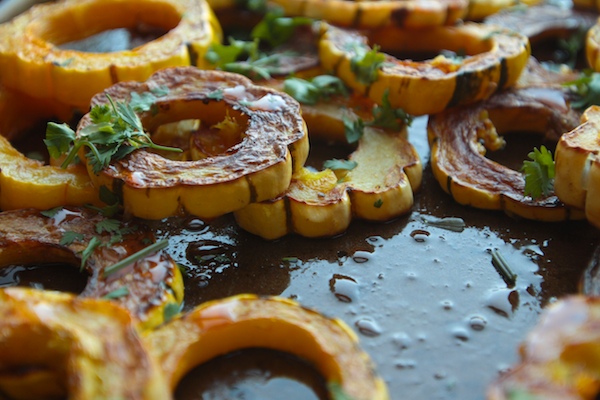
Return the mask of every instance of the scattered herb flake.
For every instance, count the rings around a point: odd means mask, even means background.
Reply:
[[[84,239],[84,235],[80,233],[72,231],[66,231],[62,236],[59,242],[59,244],[63,246],[67,246],[77,241],[78,242],[83,240]]]
[[[343,122],[345,130],[345,137],[349,144],[353,144],[359,141],[362,136],[363,136],[364,132],[365,125],[364,121],[360,118],[353,120],[347,117],[343,117]]]
[[[352,160],[331,159],[324,162],[323,167],[326,168],[333,170],[348,170],[348,171],[353,169],[357,167],[357,162]]]
[[[376,208],[381,208],[383,204],[383,200],[380,198],[376,200],[373,205]]]
[[[353,48],[355,54],[351,61],[350,67],[359,82],[365,85],[369,85],[377,80],[378,74],[385,61],[385,54],[378,51],[380,46],[374,46],[371,50],[367,47],[356,44]]]
[[[164,323],[168,322],[171,320],[180,313],[182,306],[183,305],[174,302],[170,302],[165,305],[163,313]]]
[[[40,212],[41,214],[42,215],[49,218],[54,218],[58,213],[59,212],[63,210],[63,207],[61,206],[46,210]]]
[[[129,290],[126,286],[122,286],[110,292],[103,296],[104,299],[115,299],[123,297],[128,295],[129,294]]]
[[[102,245],[102,244],[101,240],[97,237],[93,236],[89,242],[87,246],[83,251],[81,260],[80,271],[83,271],[85,265],[88,259],[98,246]]]

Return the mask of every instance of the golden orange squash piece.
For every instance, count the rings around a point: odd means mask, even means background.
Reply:
[[[153,110],[139,114],[143,127],[151,133],[164,124],[198,118],[204,126],[213,126],[222,122],[227,116],[239,126],[239,136],[236,143],[221,153],[190,161],[171,160],[145,149],[138,149],[121,160],[113,162],[96,175],[88,162],[89,174],[97,187],[106,186],[116,193],[122,193],[125,212],[145,219],[159,219],[185,212],[204,218],[213,218],[239,209],[253,202],[268,200],[282,194],[289,185],[292,174],[303,166],[308,154],[308,137],[299,104],[287,94],[256,85],[241,75],[219,71],[200,70],[194,67],[178,67],[159,71],[143,83],[125,82],[114,85],[93,98],[92,105],[107,104],[107,94],[115,101],[129,101],[132,92],[143,93],[157,87],[168,88],[168,94],[157,99]],[[91,122],[89,114],[83,117],[78,126],[77,135]]]
[[[155,359],[151,357],[139,336],[134,322],[129,312],[119,305],[110,301],[78,297],[71,294],[17,287],[0,289],[0,313],[3,317],[0,321],[0,387],[5,394],[21,399],[36,399],[68,394],[69,398],[85,400],[114,399],[163,400],[171,397],[168,385]],[[23,391],[21,374],[31,375],[29,382],[43,382],[45,385],[31,385]],[[42,378],[36,381],[36,375]],[[17,387],[11,386],[16,381]]]
[[[504,91],[483,102],[446,111],[429,117],[428,133],[431,150],[431,165],[434,176],[444,191],[450,194],[458,203],[482,209],[503,210],[509,214],[529,219],[548,221],[557,221],[583,218],[581,211],[563,203],[553,194],[535,200],[524,194],[525,180],[522,173],[485,157],[486,151],[501,148],[505,142],[498,134],[521,132],[536,132],[550,140],[556,140],[577,123],[578,114],[569,108],[562,89],[531,87]]]
[[[217,21],[207,3],[202,0],[63,0],[35,6],[0,27],[0,83],[36,98],[47,99],[74,106],[85,112],[88,108],[91,97],[116,82],[132,80],[143,81],[155,71],[166,67],[188,65],[205,66],[204,55],[210,45],[221,40],[221,31]],[[64,49],[60,45],[82,39],[107,30],[119,28],[135,28],[140,25],[147,25],[163,28],[167,32],[160,37],[133,49],[107,53],[95,53]]]
[[[559,199],[567,204],[585,211],[586,218],[596,227],[600,227],[600,140],[600,106],[591,106],[582,115],[580,125],[562,135],[555,150],[555,171],[554,190]]]
[[[488,388],[487,400],[505,400],[519,398],[529,399],[568,400],[596,399],[600,388],[600,337],[597,327],[600,320],[600,300],[596,297],[588,297],[580,295],[570,295],[546,307],[536,326],[530,331],[520,347],[520,362],[493,382]]]
[[[89,276],[88,282],[80,296],[98,298],[113,294],[121,293],[113,300],[129,310],[142,329],[157,327],[164,321],[165,309],[169,304],[179,306],[183,300],[183,280],[179,268],[169,255],[162,251],[147,255],[117,271],[111,272],[111,266],[145,248],[155,241],[152,234],[132,224],[119,223],[117,232],[97,231],[103,226],[117,222],[86,208],[72,208],[55,209],[53,215],[46,216],[36,210],[26,209],[0,212],[0,268],[17,264],[32,264],[61,262],[80,266],[84,252],[92,240],[99,240],[102,245],[95,247],[81,267]]]
[[[393,107],[402,109],[410,115],[422,115],[438,113],[448,108],[472,103],[483,99],[514,84],[527,64],[531,50],[528,38],[514,31],[496,26],[470,23],[453,26],[442,26],[419,30],[401,29],[394,26],[362,32],[345,29],[322,23],[319,52],[323,68],[334,73],[359,94],[363,95],[380,104],[385,93],[389,91],[389,102]],[[457,53],[457,57],[448,57],[442,54],[432,59],[420,62],[407,59],[399,59],[385,53],[420,52],[428,53],[449,50]],[[378,46],[383,53],[381,63],[363,62],[363,56],[379,52],[373,46]],[[360,68],[372,70],[367,73],[360,73]]]
[[[297,303],[288,299],[250,295],[238,295],[228,298],[204,303],[155,330],[144,333],[144,339],[150,352],[159,362],[172,389],[176,387],[181,378],[194,367],[217,356],[246,348],[267,348],[293,354],[311,363],[322,375],[329,386],[336,385],[343,394],[354,400],[385,400],[389,398],[385,382],[376,374],[372,360],[360,349],[356,335],[342,320],[327,318],[315,311],[302,307]]]
[[[392,25],[407,28],[427,28],[443,25],[452,25],[464,17],[470,2],[462,0],[364,0],[352,1],[336,0],[273,0],[273,3],[281,7],[288,16],[303,16],[322,20],[334,25],[362,29],[369,29]]]

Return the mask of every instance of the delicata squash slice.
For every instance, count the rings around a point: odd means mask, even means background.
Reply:
[[[554,141],[577,124],[578,114],[569,107],[561,89],[529,87],[509,90],[496,94],[487,100],[473,105],[456,108],[429,117],[428,133],[431,150],[431,165],[434,176],[444,191],[450,194],[458,203],[482,209],[503,210],[509,214],[529,219],[548,221],[556,221],[582,218],[582,212],[563,203],[553,194],[536,199],[525,195],[525,179],[522,173],[485,157],[486,151],[502,148],[506,142],[499,134],[507,133],[527,132],[543,134],[547,140]]]
[[[89,209],[72,207],[41,212],[29,209],[0,212],[0,267],[18,264],[53,263],[59,262],[77,265],[89,275],[88,283],[79,296],[96,298],[109,297],[129,310],[141,328],[152,328],[164,322],[165,307],[169,304],[179,306],[183,300],[183,281],[178,266],[163,250],[156,250],[121,265],[117,264],[142,250],[152,249],[151,245],[157,245],[151,233],[133,225],[118,222]]]
[[[171,397],[168,385],[155,359],[151,357],[139,335],[130,313],[118,304],[104,300],[79,297],[65,293],[16,287],[0,289],[0,313],[3,317],[0,321],[2,335],[0,339],[0,390],[13,399],[66,398],[86,400],[107,399],[149,399],[163,400]],[[23,388],[23,382],[31,382],[27,387]]]
[[[600,228],[600,138],[600,106],[591,106],[582,115],[580,125],[562,135],[555,150],[555,169],[554,190],[559,199],[565,203],[585,211],[586,218],[594,225]]]
[[[548,306],[541,316],[539,321],[520,346],[520,361],[508,372],[502,375],[488,387],[487,396],[488,400],[505,400],[517,398],[558,400],[595,399],[600,391],[600,376],[598,366],[600,362],[600,340],[598,326],[600,315],[600,300],[596,297],[589,297],[581,295],[570,295]]]
[[[194,367],[217,356],[241,349],[255,347],[273,349],[293,354],[313,364],[323,376],[332,393],[356,400],[385,400],[389,398],[385,383],[377,374],[370,358],[360,349],[356,335],[343,321],[326,317],[291,300],[275,297],[260,297],[253,295],[238,295],[228,298],[206,302],[155,330],[145,332],[143,337],[151,354],[157,359],[170,386],[174,389],[182,377]]]
[[[410,115],[423,115],[436,113],[451,107],[472,103],[485,98],[514,84],[525,67],[531,51],[528,38],[514,31],[495,26],[473,23],[451,26],[441,26],[418,30],[401,29],[394,26],[371,30],[365,33],[339,28],[322,22],[319,50],[322,65],[326,71],[332,71],[358,93],[367,96],[379,104],[385,92],[389,90],[389,101],[393,107],[402,109]],[[454,51],[458,56],[451,57],[441,54],[430,60],[418,61],[396,58],[390,53],[415,52],[438,52],[442,50]]]
[[[0,27],[0,83],[34,97],[55,100],[75,107],[84,112],[88,109],[90,97],[116,82],[132,80],[143,81],[155,71],[169,66],[196,65],[204,68],[204,54],[211,44],[220,41],[221,33],[218,23],[207,3],[201,0],[62,0],[35,6]],[[64,49],[61,45],[88,37],[106,30],[120,28],[134,28],[140,25],[148,25],[164,29],[166,33],[158,38],[133,49],[107,53],[93,53]]]
[[[469,2],[464,0],[360,0],[356,1],[334,0],[273,0],[274,4],[281,6],[286,14],[292,16],[304,16],[325,21],[334,25],[362,29],[370,29],[390,25],[408,28],[426,28],[443,25],[453,25],[465,15]]]
[[[355,149],[347,159],[352,166],[349,170],[341,168],[335,171],[327,168],[320,171],[304,168],[292,176],[292,182],[285,194],[275,199],[251,204],[233,213],[237,222],[243,229],[269,240],[276,239],[294,233],[306,237],[329,237],[343,233],[354,218],[380,222],[387,221],[409,212],[414,202],[413,194],[421,187],[422,167],[419,156],[407,137],[406,124],[398,122],[398,130],[365,126]],[[369,99],[361,96],[337,94],[323,99],[313,104],[302,103],[302,112],[313,142],[326,141],[347,145],[345,121],[368,121],[364,124],[372,123],[375,104]]]
[[[89,174],[97,187],[105,186],[122,196],[125,212],[145,219],[159,219],[185,212],[204,218],[213,218],[239,209],[252,202],[262,201],[276,197],[288,188],[292,174],[303,166],[308,154],[308,137],[298,102],[287,94],[253,84],[249,79],[237,74],[220,71],[201,70],[194,67],[178,67],[158,71],[143,83],[125,82],[114,85],[93,98],[92,106],[109,104],[109,96],[115,102],[128,101],[134,92],[141,95],[155,88],[165,88],[167,93],[156,100],[151,110],[138,113],[142,126],[151,134],[161,126],[178,121],[201,120],[199,139],[202,145],[202,137],[207,137],[203,151],[192,152],[194,160],[172,160],[145,149],[138,149],[96,173],[89,159],[89,153],[79,155],[87,160]],[[88,113],[80,121],[76,132],[80,136],[91,122],[91,117]],[[222,136],[224,124],[231,127],[226,137]]]

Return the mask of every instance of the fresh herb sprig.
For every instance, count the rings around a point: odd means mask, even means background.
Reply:
[[[600,104],[600,73],[594,72],[586,69],[578,79],[564,83],[563,86],[570,88],[577,98],[577,99],[571,102],[571,107],[580,110],[586,110],[589,106]]]
[[[366,46],[354,43],[350,49],[355,53],[351,60],[350,65],[352,71],[355,75],[358,82],[365,85],[369,85],[377,79],[380,68],[382,67],[386,59],[386,57],[384,53],[379,52],[379,46],[374,46],[373,48],[369,48]]]
[[[94,106],[90,112],[91,123],[79,131],[79,135],[65,123],[61,124],[50,122],[47,126],[45,143],[52,158],[58,158],[65,154],[67,154],[61,166],[65,168],[76,160],[80,149],[84,147],[88,148],[86,156],[96,175],[105,168],[113,161],[118,161],[137,149],[146,148],[167,151],[181,152],[182,149],[158,145],[153,143],[148,133],[146,133],[136,111],[151,110],[153,102],[150,95],[137,96],[132,98],[132,102],[115,101],[106,93],[109,104],[99,105]]]
[[[524,161],[521,170],[524,173],[525,181],[524,195],[530,196],[534,199],[549,195],[553,190],[555,171],[555,165],[552,154],[543,144],[540,149],[536,148],[528,154],[529,160]]]
[[[349,94],[349,90],[340,78],[332,75],[319,75],[309,79],[305,79],[294,77],[287,78],[284,82],[284,86],[283,90],[301,103],[309,105],[313,105],[334,95],[341,95],[346,96]]]

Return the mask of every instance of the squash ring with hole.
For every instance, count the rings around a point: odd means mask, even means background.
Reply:
[[[298,102],[285,93],[256,85],[241,75],[219,71],[200,70],[194,67],[178,67],[158,71],[144,83],[125,82],[114,85],[93,98],[92,105],[107,104],[106,93],[116,101],[128,101],[132,92],[146,92],[155,87],[166,87],[169,94],[157,99],[154,110],[139,114],[143,126],[150,132],[165,124],[190,119],[200,119],[205,127],[221,123],[228,114],[240,128],[239,141],[221,153],[190,161],[171,160],[143,149],[136,150],[121,160],[113,162],[96,176],[88,162],[88,171],[97,187],[106,186],[114,192],[122,194],[125,212],[145,219],[159,219],[185,212],[203,218],[213,218],[239,209],[252,202],[268,200],[281,194],[288,188],[293,171],[303,166],[308,154],[308,138],[306,128]],[[88,114],[81,119],[77,129],[77,134],[91,122]]]
[[[325,21],[334,25],[359,29],[372,29],[390,25],[412,29],[454,24],[464,17],[469,1],[459,0],[384,0],[380,1],[372,0],[347,1],[343,0],[275,0],[272,2],[283,8],[284,12],[291,16],[303,16]]]
[[[357,400],[384,400],[389,398],[385,383],[376,373],[374,366],[367,354],[360,349],[356,335],[342,320],[326,318],[317,312],[303,307],[291,300],[275,297],[260,297],[253,295],[238,295],[232,297],[206,302],[155,330],[144,332],[144,338],[150,353],[158,360],[170,385],[173,390],[182,377],[194,367],[214,357],[242,349],[255,347],[272,349],[293,354],[312,363],[322,375],[330,388],[335,385],[349,398]]]
[[[485,98],[514,84],[527,64],[531,50],[528,38],[514,31],[495,26],[472,23],[466,23],[462,25],[434,27],[417,31],[390,27],[368,31],[363,34],[356,31],[341,29],[324,23],[320,25],[322,34],[319,46],[319,53],[324,69],[333,72],[358,93],[379,103],[388,90],[390,106],[403,109],[407,114],[418,115],[434,114],[451,107],[472,103]],[[450,58],[443,55],[421,62],[397,58],[385,53],[383,63],[377,67],[374,78],[360,77],[355,72],[356,59],[363,53],[368,53],[374,50],[370,44],[379,46],[383,52],[437,52],[450,49],[458,54],[465,53],[466,57]]]
[[[161,400],[171,398],[168,386],[155,359],[151,357],[139,335],[130,313],[120,305],[107,301],[78,297],[71,294],[17,287],[0,289],[0,314],[4,316],[0,322],[2,334],[0,341],[0,388],[11,398],[63,398],[92,399],[152,399]],[[32,383],[24,389],[21,384],[25,381]]]
[[[600,203],[599,199],[600,193],[600,144],[598,139],[600,130],[600,106],[591,106],[583,114],[581,118],[581,124],[570,131],[563,134],[558,142],[555,152],[555,169],[556,173],[554,183],[555,192],[560,200],[567,204],[585,211],[586,218],[595,226],[600,228]]]
[[[204,55],[210,45],[220,41],[221,31],[215,16],[204,0],[62,0],[35,6],[11,21],[0,25],[0,36],[4,38],[0,43],[0,83],[36,98],[51,99],[77,108],[84,113],[87,109],[92,96],[116,82],[132,80],[143,81],[154,72],[165,67],[187,65],[207,66],[204,62]],[[109,29],[132,28],[145,24],[163,28],[168,31],[163,36],[132,49],[106,53],[94,53],[60,48],[62,44],[82,39]]]
[[[520,361],[488,386],[486,398],[490,400],[505,400],[517,398],[546,399],[594,399],[600,390],[600,376],[598,367],[600,363],[600,338],[598,329],[600,310],[599,298],[593,296],[569,295],[547,306],[536,325],[528,334],[519,348]]]
[[[176,263],[163,250],[147,256],[117,271],[107,274],[107,268],[155,242],[151,232],[121,222],[118,229],[126,229],[120,241],[110,245],[105,245],[115,236],[106,232],[97,234],[98,226],[116,222],[86,208],[62,208],[49,218],[36,210],[26,209],[0,212],[0,267],[18,264],[28,264],[58,262],[80,265],[83,252],[94,238],[98,238],[104,245],[95,248],[82,267],[89,275],[88,283],[79,296],[99,298],[115,292],[121,294],[113,300],[128,309],[139,323],[141,328],[150,328],[160,325],[164,319],[164,310],[168,303],[182,304],[183,298],[183,279]],[[73,235],[74,239],[69,243],[61,242],[67,235]]]
[[[570,108],[561,89],[529,87],[504,91],[483,102],[446,111],[429,117],[427,128],[431,150],[431,165],[434,176],[444,191],[450,194],[458,203],[482,209],[503,210],[509,214],[532,220],[557,221],[582,218],[582,214],[578,209],[565,205],[553,194],[537,199],[525,195],[525,180],[522,173],[485,157],[486,151],[502,148],[505,141],[498,134],[522,132],[534,132],[545,136],[546,140],[557,141],[562,134],[576,125],[579,114]]]

